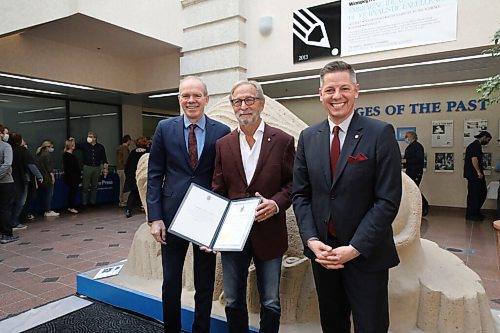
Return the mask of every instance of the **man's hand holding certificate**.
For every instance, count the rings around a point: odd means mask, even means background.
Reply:
[[[256,208],[261,201],[261,197],[253,197],[236,200],[230,200],[216,194],[193,183],[187,192],[170,226],[168,231],[178,236],[204,247],[218,251],[241,251],[247,239],[254,221]]]

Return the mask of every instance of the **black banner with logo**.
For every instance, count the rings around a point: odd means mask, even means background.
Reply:
[[[294,63],[306,61],[320,58],[340,56],[341,28],[341,1],[337,1],[313,7],[299,9],[293,12],[293,49]]]

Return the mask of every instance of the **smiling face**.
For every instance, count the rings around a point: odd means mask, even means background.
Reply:
[[[359,85],[352,82],[349,72],[345,71],[329,72],[323,77],[323,86],[319,89],[320,99],[325,109],[328,113],[329,118],[336,124],[339,124],[351,115],[354,111],[355,100],[356,100],[359,94]]]
[[[260,115],[264,107],[265,100],[257,96],[256,88],[250,84],[244,84],[237,87],[233,92],[231,99],[238,103],[232,103],[233,110],[238,121],[241,127],[254,125],[259,124]],[[250,105],[249,106],[245,100],[249,101]]]
[[[198,79],[194,78],[189,78],[182,81],[179,87],[179,103],[184,112],[185,116],[193,123],[197,122],[203,115],[205,107],[209,101],[209,97],[205,89],[203,82]]]

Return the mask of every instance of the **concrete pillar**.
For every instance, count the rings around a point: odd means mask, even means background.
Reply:
[[[180,60],[180,73],[181,77],[192,75],[201,76],[205,81],[211,96],[210,107],[222,97],[228,94],[233,83],[246,78],[247,63],[246,58],[246,47],[245,28],[246,20],[243,0],[234,0],[230,1],[220,0],[181,0],[183,8],[183,43],[182,56]]]

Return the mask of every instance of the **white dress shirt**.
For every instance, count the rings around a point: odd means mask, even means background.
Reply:
[[[264,122],[262,119],[261,122],[253,136],[255,142],[251,149],[245,137],[245,134],[241,130],[239,126],[238,127],[241,154],[242,158],[242,162],[245,173],[247,184],[248,185],[251,181],[255,172],[260,153],[264,131]]]

